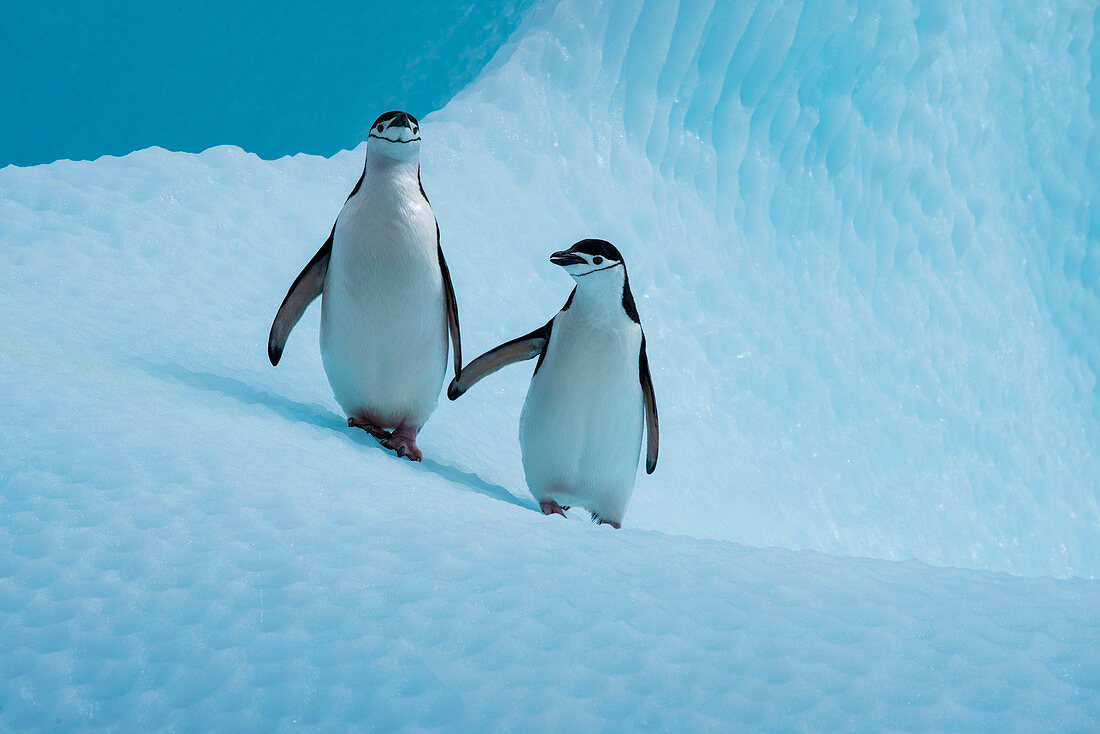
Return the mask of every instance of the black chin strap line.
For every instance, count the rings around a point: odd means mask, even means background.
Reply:
[[[573,277],[581,277],[612,268],[617,267],[623,264],[622,262],[618,262],[611,265],[601,268],[596,269],[583,274],[579,274]]]
[[[422,139],[418,136],[405,141],[389,139],[389,138],[372,133],[367,137],[388,141],[386,142],[406,144],[413,142],[419,141]]]

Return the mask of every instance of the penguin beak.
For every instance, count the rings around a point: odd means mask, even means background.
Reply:
[[[577,255],[567,251],[560,251],[552,254],[550,260],[552,263],[560,266],[565,266],[575,264],[586,264],[587,261]]]
[[[411,127],[407,113],[401,112],[396,116],[394,117],[390,124],[391,127],[395,127],[399,126],[404,127]]]

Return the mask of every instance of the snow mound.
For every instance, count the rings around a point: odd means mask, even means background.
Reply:
[[[1100,581],[1038,579],[767,549],[642,529],[630,519],[623,531],[539,515],[524,489],[510,410],[522,396],[522,384],[498,384],[496,401],[443,403],[423,432],[424,465],[399,460],[344,423],[329,394],[317,351],[317,320],[307,313],[277,370],[263,361],[267,326],[304,243],[325,230],[358,166],[358,152],[328,160],[302,156],[270,163],[224,147],[196,156],[151,149],[122,158],[0,171],[0,221],[4,239],[0,358],[0,529],[0,729],[240,731],[366,729],[609,731],[636,730],[921,729],[1087,731],[1100,719]],[[665,468],[638,482],[675,514],[684,480]],[[496,278],[465,264],[463,294],[491,293]],[[484,408],[493,431],[470,432],[471,415]]]
[[[824,7],[565,2],[538,8],[479,80],[423,125],[424,184],[440,219],[470,356],[543,323],[564,301],[571,283],[546,257],[583,236],[606,236],[624,251],[645,329],[662,417],[662,459],[654,476],[641,476],[622,531],[539,515],[524,487],[515,427],[531,367],[509,368],[454,404],[444,400],[422,433],[423,465],[396,459],[344,424],[327,386],[317,349],[316,307],[298,324],[277,369],[265,362],[266,331],[288,284],[322,241],[362,165],[362,147],[327,159],[304,155],[268,162],[229,146],[194,155],[151,149],[94,162],[0,169],[0,633],[0,730],[122,730],[835,730],[1094,731],[1100,721],[1100,581],[996,574],[1097,575],[1095,351],[1095,282],[1088,262],[1088,192],[1096,190],[1085,88],[1091,27],[1070,10],[896,4],[876,13],[843,2]]]

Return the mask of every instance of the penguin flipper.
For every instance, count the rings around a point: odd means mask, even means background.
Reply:
[[[525,335],[507,342],[485,353],[464,367],[458,376],[453,379],[448,387],[447,395],[450,400],[455,400],[483,378],[510,364],[534,358],[543,352],[549,340],[552,320],[545,325]]]
[[[643,396],[644,411],[647,433],[646,472],[651,475],[655,469],[657,461],[659,440],[658,417],[656,402],[646,351],[645,338],[643,333],[639,359],[640,382]]]
[[[268,354],[271,365],[278,365],[288,336],[311,302],[322,293],[332,248],[334,225],[333,230],[326,241],[297,277],[290,288],[281,305],[274,320],[269,335]]]
[[[439,228],[437,222],[437,237],[438,259],[442,275],[445,298],[446,313],[448,330],[452,346],[454,371],[455,379],[459,377],[462,368],[461,351],[461,343],[457,302],[449,271],[439,240]]]

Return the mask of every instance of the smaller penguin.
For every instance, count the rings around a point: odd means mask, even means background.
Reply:
[[[520,420],[520,443],[526,480],[544,515],[562,514],[574,504],[589,510],[593,521],[619,529],[635,483],[644,422],[647,435],[646,472],[654,473],[658,452],[658,414],[646,351],[646,342],[620,251],[604,240],[586,239],[551,255],[551,262],[564,268],[577,284],[560,312],[542,327],[490,350],[464,367],[448,387],[448,399],[455,400],[483,378],[509,364],[538,357]]]

